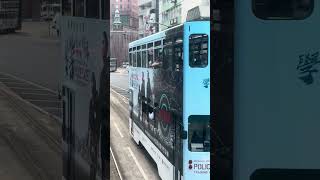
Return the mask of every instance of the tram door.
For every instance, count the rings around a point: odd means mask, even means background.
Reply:
[[[183,130],[182,117],[178,115],[174,115],[173,118],[174,118],[175,128],[175,133],[174,138],[175,136],[174,147],[174,153],[173,151],[174,157],[174,165],[175,169],[174,174],[174,180],[181,180],[181,177],[183,174],[182,157],[183,159],[182,142],[182,136]]]
[[[129,118],[130,116],[129,122],[129,126],[130,134],[133,135],[133,91],[132,89],[128,89],[130,90],[128,91],[130,99],[129,100]]]
[[[64,157],[63,161],[64,171],[64,177],[68,180],[75,180],[75,174],[74,149],[75,145],[74,128],[74,92],[68,88],[64,87],[63,90],[63,140],[65,145],[64,148]]]

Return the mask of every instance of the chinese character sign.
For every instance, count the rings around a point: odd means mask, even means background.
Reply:
[[[319,66],[318,66],[320,62],[319,59],[319,51],[311,53],[307,53],[299,55],[299,61],[297,67],[297,68],[299,75],[299,79],[300,79],[307,85],[313,84],[314,82],[314,75],[319,72]]]

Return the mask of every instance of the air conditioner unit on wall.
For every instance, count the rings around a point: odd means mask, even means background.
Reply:
[[[174,25],[178,23],[178,18],[176,17],[172,19],[170,19],[170,25]]]

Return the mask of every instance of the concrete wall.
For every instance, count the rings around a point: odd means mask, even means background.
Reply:
[[[129,31],[111,31],[110,36],[110,40],[111,48],[110,46],[111,57],[113,57],[117,58],[117,62],[119,66],[120,65],[125,61],[128,61],[128,44],[138,38],[138,33],[135,31],[131,31],[127,30]]]

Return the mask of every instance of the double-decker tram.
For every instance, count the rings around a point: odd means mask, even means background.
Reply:
[[[21,28],[21,0],[0,0],[0,32],[13,32],[16,30],[22,29]]]
[[[196,21],[188,21],[183,24],[149,36],[130,43],[129,46],[129,89],[130,94],[129,107],[130,111],[129,126],[129,131],[136,143],[143,145],[157,165],[159,176],[164,180],[182,179],[186,180],[197,179],[205,180],[210,178],[210,57],[210,24],[209,20],[203,19]]]

